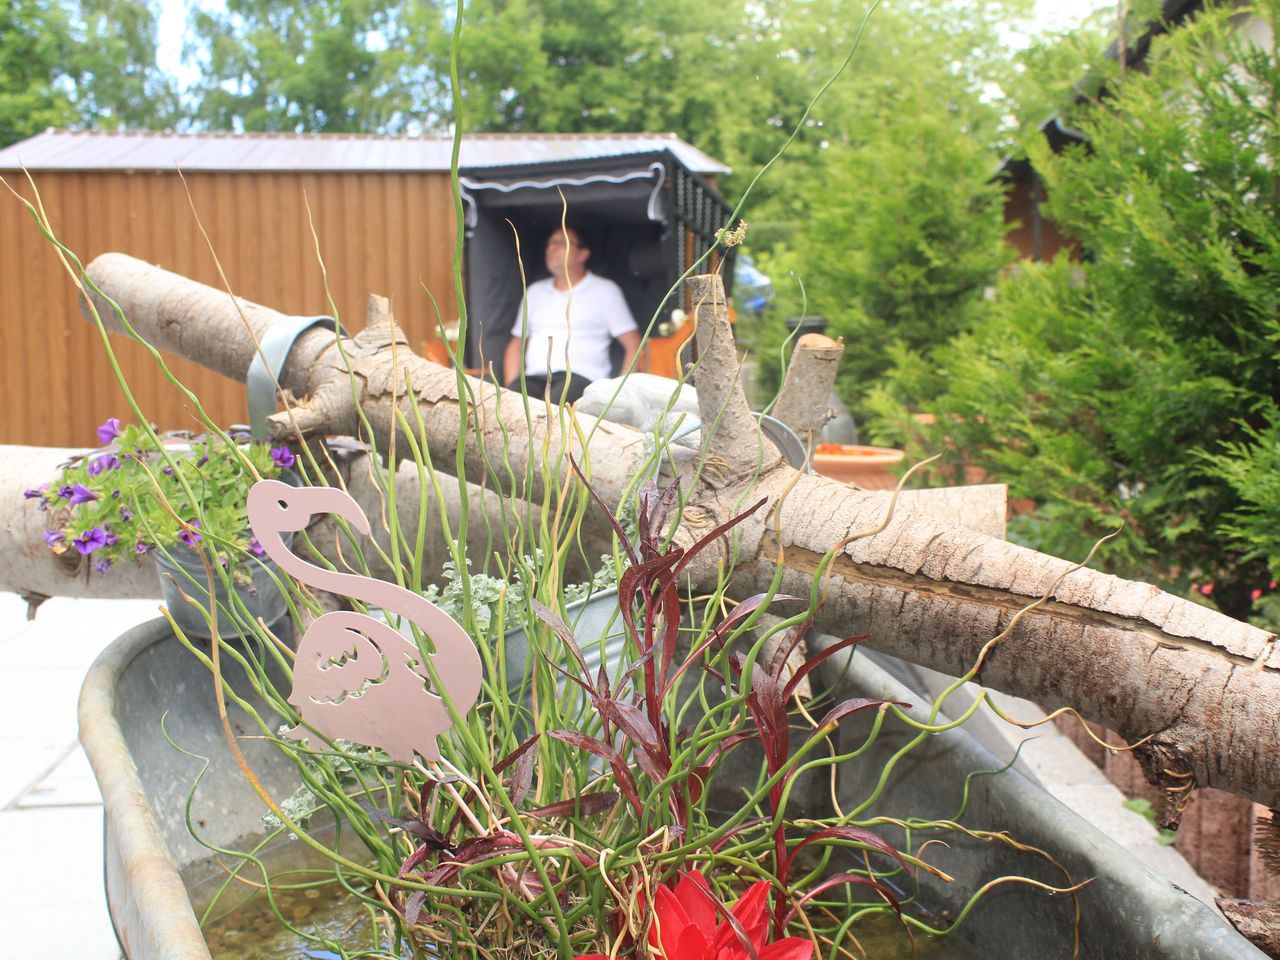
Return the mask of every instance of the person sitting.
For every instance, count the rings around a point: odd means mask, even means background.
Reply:
[[[586,269],[591,252],[575,226],[557,227],[546,242],[545,262],[551,276],[529,285],[503,358],[503,378],[509,389],[520,390],[522,360],[528,395],[543,396],[549,388],[552,402],[575,402],[592,381],[612,376],[609,349],[613,339],[618,341],[624,350],[623,369],[628,369],[641,343],[640,333],[620,288],[613,282]]]

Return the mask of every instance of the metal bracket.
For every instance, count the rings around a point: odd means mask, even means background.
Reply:
[[[266,441],[266,418],[274,411],[278,379],[297,339],[304,332],[316,326],[321,326],[340,334],[340,327],[333,318],[326,316],[311,317],[292,317],[273,323],[262,337],[247,374],[246,383],[252,439],[256,442]]]

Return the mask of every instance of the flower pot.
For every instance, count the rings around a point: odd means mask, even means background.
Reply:
[[[243,561],[243,572],[248,574],[248,582],[233,586],[238,603],[233,605],[227,587],[218,570],[206,568],[206,559],[213,565],[212,551],[200,551],[180,544],[170,548],[167,556],[158,549],[153,552],[166,608],[187,637],[210,639],[212,635],[207,618],[210,609],[209,578],[213,576],[213,597],[218,606],[219,632],[224,635],[240,632],[232,615],[239,615],[242,604],[252,622],[259,618],[270,627],[282,620],[288,610],[286,599],[278,584],[284,579],[274,562],[267,558],[249,558]],[[288,546],[292,541],[292,532],[282,536]]]
[[[617,589],[599,590],[586,598],[566,605],[565,623],[580,642],[580,649],[590,677],[595,678],[602,663],[608,664],[612,676],[626,649],[626,634],[619,612]],[[504,667],[509,690],[514,694],[521,694],[524,704],[530,703],[532,692],[524,682],[536,653],[530,646],[523,627],[515,627],[506,631],[504,638]],[[560,696],[567,695],[574,686],[566,677],[558,676],[557,686]],[[410,627],[402,621],[400,632],[412,641],[413,635]],[[370,608],[370,614],[383,620],[387,619],[385,612],[377,608]]]
[[[594,680],[602,663],[607,664],[610,675],[614,676],[626,649],[627,639],[619,609],[617,589],[596,592],[585,599],[566,605],[565,623],[579,644],[588,675]],[[508,688],[514,693],[522,687],[537,652],[531,649],[523,628],[517,627],[506,632],[504,647]],[[573,685],[566,677],[558,676],[557,687],[561,696],[567,695]],[[531,691],[525,690],[524,702],[529,703]]]
[[[161,717],[167,712],[166,733],[187,751],[209,758],[209,770],[192,796],[190,815],[210,843],[243,850],[260,828],[261,802],[243,777],[224,740],[207,670],[174,639],[163,619],[134,628],[105,649],[87,676],[80,702],[81,738],[102,790],[106,821],[106,884],[110,911],[128,960],[210,960],[195,916],[203,883],[226,874],[188,834],[183,812],[188,793],[205,763],[173,750],[159,734]],[[1096,960],[1142,957],[1152,960],[1262,960],[1262,955],[1207,906],[1156,875],[1017,770],[966,780],[967,774],[1004,766],[961,729],[933,736],[894,770],[887,793],[872,812],[931,817],[954,816],[968,790],[967,826],[1007,832],[1018,841],[1050,852],[1077,880],[1094,879],[1079,892],[1081,955]],[[1070,958],[1077,920],[1072,897],[1052,897],[1024,886],[1007,885],[988,892],[954,936],[982,956]],[[921,874],[919,903],[938,917],[955,916],[978,885],[995,877],[1020,874],[1058,885],[1064,876],[1041,859],[1005,844],[952,835],[945,849],[932,848],[928,858],[957,879],[951,885]],[[833,697],[870,696],[914,702],[919,716],[928,705],[886,670],[894,664],[858,652],[835,675]],[[901,728],[878,739],[873,753],[840,769],[837,789],[846,810],[869,795],[884,763],[913,732]],[[240,739],[255,775],[272,797],[288,796],[298,783],[292,762],[263,739]],[[227,703],[231,724],[249,730],[254,725],[233,703]],[[237,663],[222,664],[236,687],[248,688]],[[859,744],[866,731],[849,722],[848,741]],[[276,717],[259,701],[269,724]]]
[[[895,470],[904,460],[904,452],[896,449],[846,444],[831,444],[823,443],[816,447],[813,458],[813,468],[816,473],[865,489],[895,489],[899,478]]]

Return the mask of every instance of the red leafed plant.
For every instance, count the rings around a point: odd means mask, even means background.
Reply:
[[[832,655],[848,649],[861,638],[841,640],[794,668],[789,662],[812,618],[802,617],[768,657],[747,629],[770,604],[799,598],[761,593],[734,604],[725,614],[693,624],[680,576],[695,557],[764,505],[762,501],[684,549],[663,540],[679,493],[675,484],[660,492],[652,483],[639,493],[635,543],[615,526],[628,562],[618,581],[618,611],[632,649],[625,661],[590,671],[583,647],[598,638],[578,638],[554,609],[530,598],[531,612],[555,640],[538,648],[539,663],[566,688],[580,689],[589,710],[572,729],[535,720],[533,733],[491,768],[520,816],[478,838],[464,835],[479,817],[457,811],[438,829],[426,830],[425,818],[400,824],[420,842],[400,866],[399,876],[430,886],[459,884],[485,870],[500,890],[518,890],[533,903],[554,889],[570,917],[579,902],[599,903],[592,947],[607,938],[615,956],[647,957],[641,943],[668,960],[797,960],[812,957],[816,940],[786,935],[797,910],[815,896],[861,884],[879,904],[898,909],[894,891],[875,872],[835,872],[796,892],[788,888],[796,859],[823,848],[887,855],[894,871],[907,867],[899,851],[870,829],[838,821],[811,822],[801,828],[787,820],[787,792],[803,756],[824,742],[842,719],[863,710],[889,708],[885,701],[859,698],[830,706],[802,743],[793,745],[794,697],[803,680]],[[707,810],[708,787],[728,753],[752,741],[759,746],[764,787],[728,822],[717,822]],[[536,765],[541,759],[540,779],[551,783],[561,770],[597,771],[557,797],[531,804]],[[718,864],[727,846],[746,849],[765,880],[733,875]],[[413,924],[428,918],[431,894],[415,890],[404,898],[404,917]],[[730,909],[702,872],[688,872],[688,864],[703,861],[724,892],[744,891]],[[596,865],[608,871],[607,899],[589,890]],[[423,786],[418,806],[439,806],[440,793]],[[561,822],[556,831],[539,830],[547,819]],[[669,852],[671,845],[687,851],[682,857]],[[540,859],[546,876],[532,868]],[[559,858],[542,857],[558,847]],[[455,778],[446,787],[466,787]]]

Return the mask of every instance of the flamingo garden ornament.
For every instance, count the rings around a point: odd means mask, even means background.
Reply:
[[[415,751],[428,761],[440,759],[437,737],[453,724],[443,699],[426,688],[431,678],[418,647],[386,622],[352,611],[335,611],[317,618],[299,641],[289,702],[300,712],[302,723],[285,734],[301,741],[309,738],[308,726],[330,739],[342,738],[383,749],[394,760],[412,764]],[[368,577],[328,570],[298,558],[282,541],[281,532],[303,530],[315,514],[331,513],[346,519],[359,532],[369,537],[370,525],[361,507],[344,491],[326,487],[295,487],[276,480],[261,480],[250,489],[246,508],[250,526],[268,556],[286,573],[308,586],[356,599],[403,617],[421,629],[436,648],[430,662],[439,686],[461,716],[475,703],[482,683],[482,664],[474,643],[455,620],[434,604],[408,589]]]

